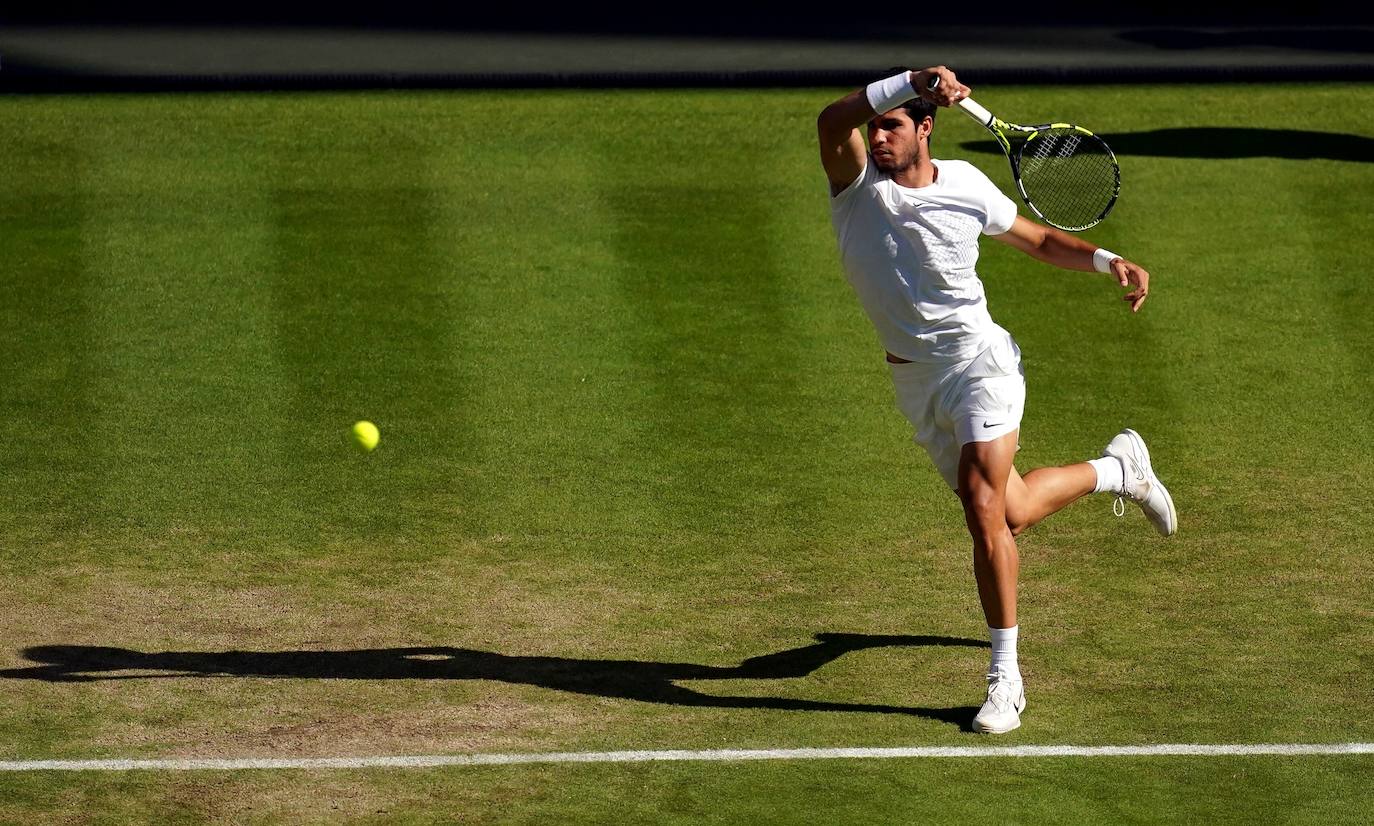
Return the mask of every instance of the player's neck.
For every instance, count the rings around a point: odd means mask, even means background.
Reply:
[[[913,188],[918,188],[932,185],[938,178],[938,169],[927,155],[921,155],[909,166],[893,174],[892,180],[902,186]]]

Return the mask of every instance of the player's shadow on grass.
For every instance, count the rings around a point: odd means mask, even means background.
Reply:
[[[851,651],[890,646],[988,647],[984,641],[954,637],[820,633],[813,644],[748,659],[736,666],[510,655],[462,648],[428,647],[333,651],[227,652],[144,652],[111,647],[64,645],[37,646],[23,650],[24,656],[39,666],[0,670],[0,678],[68,682],[130,679],[224,677],[281,677],[315,679],[477,679],[538,686],[580,694],[683,706],[904,714],[939,720],[969,730],[977,707],[935,708],[750,696],[717,696],[678,686],[677,681],[800,678]]]
[[[1124,133],[1101,133],[1117,157],[1141,156],[1208,159],[1269,158],[1304,160],[1317,159],[1359,162],[1374,162],[1374,138],[1359,135],[1301,130],[1240,127],[1186,127]],[[991,154],[1001,154],[1000,146],[993,140],[964,141],[960,146],[966,150]]]

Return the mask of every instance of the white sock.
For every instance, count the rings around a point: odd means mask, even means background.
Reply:
[[[1124,469],[1120,460],[1115,457],[1109,456],[1087,461],[1096,471],[1097,479],[1094,493],[1109,492],[1121,494],[1124,490]]]
[[[1017,642],[1019,625],[1003,629],[989,627],[992,648],[991,661],[989,668],[989,673],[1000,673],[1019,679],[1020,675],[1017,659]]]

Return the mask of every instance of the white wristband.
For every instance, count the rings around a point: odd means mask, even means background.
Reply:
[[[1111,273],[1111,261],[1123,257],[1104,248],[1098,248],[1093,255],[1093,263],[1095,270],[1101,273]]]
[[[887,112],[916,97],[917,93],[911,81],[910,71],[906,71],[888,78],[870,83],[866,88],[866,96],[875,113],[880,114]]]

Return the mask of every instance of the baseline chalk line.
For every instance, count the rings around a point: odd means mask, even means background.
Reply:
[[[604,752],[520,753],[307,758],[26,760],[0,761],[0,771],[17,772],[54,771],[212,770],[223,771],[252,770],[412,768],[507,765],[545,763],[636,763],[662,761],[748,761],[771,760],[978,758],[1214,756],[1293,756],[1374,754],[1374,743],[1344,743],[1340,744],[1165,744],[1122,746],[985,746],[760,749],[608,751]]]

